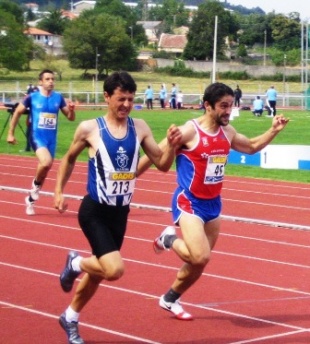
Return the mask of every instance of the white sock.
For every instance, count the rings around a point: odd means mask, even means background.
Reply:
[[[74,258],[71,263],[72,267],[72,269],[76,272],[80,272],[82,271],[80,267],[80,263],[82,259],[82,257],[80,256],[78,256]]]
[[[65,315],[66,313],[66,321],[69,322],[78,322],[79,317],[80,313],[75,312],[71,307],[70,305],[67,309]]]

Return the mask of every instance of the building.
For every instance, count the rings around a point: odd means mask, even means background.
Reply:
[[[184,35],[165,34],[164,32],[160,37],[158,45],[158,50],[161,51],[165,51],[170,53],[174,53],[177,55],[182,54],[187,43],[187,36],[183,34]]]
[[[29,27],[28,29],[24,31],[24,34],[33,39],[34,43],[44,48],[45,51],[49,54],[57,56],[59,55],[63,55],[62,42],[62,37],[34,27]]]

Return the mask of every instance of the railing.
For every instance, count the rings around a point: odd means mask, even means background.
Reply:
[[[102,92],[94,92],[90,91],[84,92],[72,92],[62,92],[63,96],[74,101],[82,106],[91,107],[103,106],[105,101]],[[277,105],[278,108],[288,108],[292,107],[302,109],[306,109],[310,110],[309,106],[310,104],[310,95],[305,96],[301,94],[291,93],[285,94],[278,94]],[[21,91],[16,91],[0,91],[0,103],[13,103],[20,102],[25,97],[25,93]],[[187,107],[198,107],[202,98],[202,94],[183,94],[183,104]],[[242,100],[240,106],[252,106],[253,101],[257,95],[261,95],[261,99],[265,100],[265,94],[243,94]],[[135,100],[135,104],[144,105],[145,101],[144,93],[136,93]],[[160,106],[159,101],[159,95],[155,93],[153,104],[155,108]],[[167,104],[169,101],[170,96],[168,93]]]

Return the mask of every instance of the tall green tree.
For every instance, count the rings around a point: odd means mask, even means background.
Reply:
[[[229,12],[225,11],[220,2],[211,0],[204,3],[199,6],[198,10],[195,14],[188,33],[188,41],[183,54],[184,59],[194,60],[192,59],[200,60],[213,59],[215,24],[215,17],[218,16],[217,39],[217,53],[218,57],[223,57],[226,47],[225,39],[235,32],[230,32],[232,27],[234,31],[238,28],[233,25],[234,21]]]
[[[7,69],[21,71],[29,68],[29,63],[32,56],[32,52],[33,44],[31,40],[24,35],[23,30],[23,26],[18,22],[16,20],[14,15],[5,11],[0,11],[0,66]]]
[[[172,33],[175,27],[186,26],[189,24],[189,11],[184,8],[184,3],[176,0],[163,0],[163,1],[161,6],[157,6],[149,10],[148,16],[150,20],[163,21],[163,27],[162,31],[166,33]]]
[[[132,69],[135,64],[137,53],[132,43],[130,38],[126,32],[126,23],[119,17],[112,16],[108,14],[98,13],[94,10],[89,10],[82,13],[79,18],[73,20],[65,31],[63,37],[64,49],[67,53],[70,64],[72,68],[81,68],[86,70],[97,68],[99,75],[103,73],[107,74],[111,70],[117,70],[121,69],[128,70]]]
[[[299,20],[299,16],[296,20],[296,16],[292,19],[283,15],[276,15],[271,22],[270,25],[272,31],[272,35],[275,46],[279,49],[286,51],[293,49],[300,48],[300,34],[301,28]]]
[[[111,15],[117,17],[121,17],[123,21],[126,28],[126,31],[128,35],[133,41],[137,46],[147,45],[148,41],[146,36],[145,31],[142,26],[137,24],[138,18],[137,12],[124,4],[121,0],[99,0],[96,2],[95,9],[96,13],[103,13]]]
[[[22,25],[23,25],[24,22],[23,11],[20,5],[19,4],[9,0],[0,0],[0,12],[4,12],[11,13],[14,17],[14,21],[19,24]]]
[[[57,35],[62,35],[65,29],[69,22],[69,19],[63,17],[62,14],[61,10],[54,10],[49,15],[45,17],[39,22],[37,26],[41,29],[54,34]]]

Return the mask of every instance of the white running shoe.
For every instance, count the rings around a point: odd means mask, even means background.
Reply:
[[[26,214],[32,216],[30,215],[35,215],[34,204],[34,202],[30,202],[29,200],[29,196],[28,195],[25,199],[26,207]]]
[[[36,185],[35,186],[34,181],[33,179],[32,186],[32,187],[30,191],[30,196],[31,196],[34,201],[35,199],[35,201],[39,199],[39,192],[41,188],[41,185]]]
[[[173,226],[169,226],[167,227],[166,227],[160,235],[160,236],[155,239],[153,243],[153,248],[155,252],[156,253],[158,254],[163,252],[164,250],[168,250],[171,248],[169,247],[165,247],[164,243],[164,239],[166,235],[176,235],[176,231],[174,227]]]
[[[180,303],[180,299],[176,300],[174,303],[170,302],[166,302],[164,299],[164,295],[163,294],[160,298],[159,303],[160,307],[161,307],[166,310],[171,312],[175,315],[177,319],[182,320],[193,320],[193,316],[190,314],[184,311],[184,310]]]

